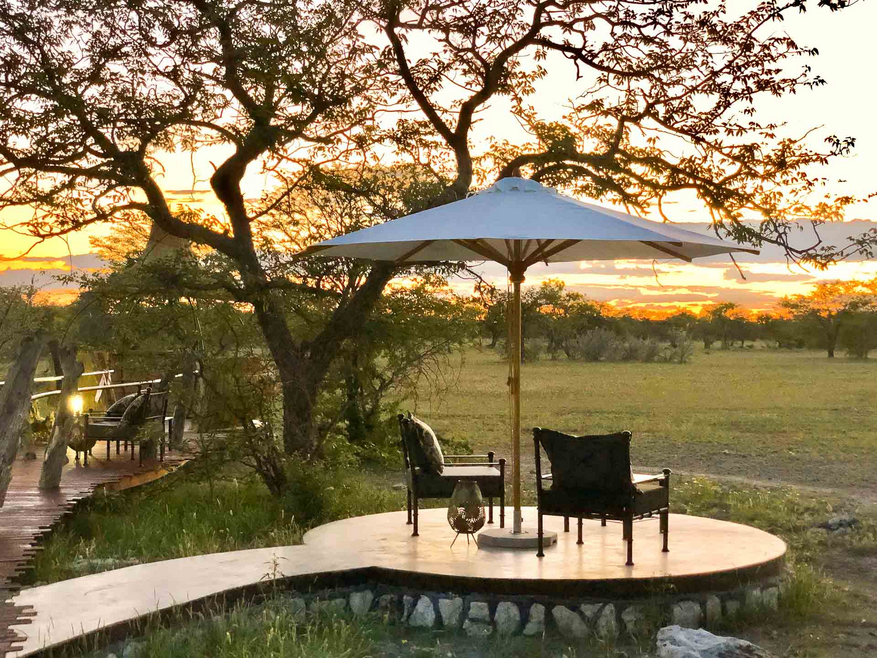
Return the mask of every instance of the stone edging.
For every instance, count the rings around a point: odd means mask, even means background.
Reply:
[[[584,638],[592,635],[603,639],[625,633],[636,635],[647,631],[651,621],[666,622],[688,628],[713,628],[725,618],[735,616],[742,608],[776,610],[779,602],[781,583],[773,579],[757,584],[751,584],[730,592],[711,592],[698,595],[657,596],[648,601],[560,600],[552,601],[527,597],[503,597],[474,594],[462,595],[451,593],[419,592],[372,583],[359,587],[326,590],[306,595],[292,591],[286,593],[295,614],[302,615],[322,611],[337,613],[349,612],[356,616],[379,613],[392,622],[419,628],[440,628],[465,632],[468,636],[513,635],[538,636],[553,628],[566,638]]]

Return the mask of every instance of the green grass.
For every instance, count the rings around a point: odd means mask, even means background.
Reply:
[[[675,511],[750,524],[780,536],[791,546],[780,613],[749,611],[725,623],[723,630],[771,648],[778,655],[806,658],[868,655],[877,601],[877,515],[871,503],[877,499],[872,473],[877,456],[877,417],[873,413],[876,364],[839,359],[830,361],[817,352],[744,351],[699,353],[690,364],[597,364],[547,360],[524,366],[523,428],[539,425],[575,432],[600,432],[626,428],[634,432],[633,454],[636,465],[674,468],[672,503]],[[403,508],[405,494],[388,486],[403,479],[401,468],[375,472],[304,469],[294,475],[297,487],[284,501],[273,500],[259,483],[244,479],[210,483],[189,481],[184,472],[140,489],[97,499],[56,529],[37,561],[32,580],[51,581],[71,576],[70,563],[78,557],[154,560],[202,553],[300,542],[302,530],[334,519]],[[614,646],[549,644],[519,638],[476,643],[452,634],[420,632],[371,620],[321,619],[295,625],[280,601],[236,609],[229,614],[195,620],[183,630],[153,628],[147,635],[147,656],[290,656],[592,656],[637,655],[649,642],[624,639],[616,650]],[[433,400],[422,390],[417,410],[444,439],[470,443],[477,453],[489,447],[508,457],[507,366],[495,352],[469,350],[458,382],[442,400]],[[848,534],[829,534],[813,526],[842,512],[857,515],[862,525]],[[531,441],[524,433],[524,504],[533,504]],[[726,480],[679,473],[715,473]]]
[[[104,560],[118,560],[121,567],[133,560],[145,562],[259,547],[300,544],[303,533],[312,527],[332,520],[401,508],[404,503],[404,494],[360,479],[354,473],[322,469],[298,474],[295,494],[283,500],[274,499],[261,483],[249,477],[212,482],[188,480],[184,469],[162,480],[116,494],[98,495],[54,529],[43,550],[37,555],[33,567],[23,578],[23,584],[49,583],[113,567]]]
[[[592,363],[545,359],[522,366],[522,452],[525,463],[532,462],[532,439],[528,429],[537,426],[579,433],[599,433],[628,429],[633,432],[632,457],[635,465],[676,469],[811,486],[860,488],[877,499],[877,482],[873,477],[873,466],[877,461],[877,414],[873,413],[877,386],[877,362],[826,358],[823,353],[756,350],[697,352],[689,364]],[[418,397],[417,410],[439,434],[454,439],[468,439],[476,451],[492,448],[508,456],[510,452],[507,365],[497,351],[469,349],[457,384],[441,399],[431,399],[426,389]],[[409,400],[402,408],[415,407]]]
[[[603,644],[593,640],[570,643],[555,635],[539,638],[468,638],[461,634],[412,629],[390,623],[376,613],[354,619],[350,614],[334,615],[323,613],[300,618],[282,593],[258,605],[237,605],[230,611],[221,614],[219,609],[195,616],[181,615],[168,626],[146,621],[142,627],[136,655],[141,658],[265,658],[281,656],[285,658],[374,658],[381,656],[396,658],[432,658],[437,656],[451,658],[627,658],[634,655],[629,644],[626,651],[617,651],[613,643]],[[64,656],[103,657],[109,649],[121,656],[125,643],[100,649],[100,639],[93,638],[82,647],[70,648]]]

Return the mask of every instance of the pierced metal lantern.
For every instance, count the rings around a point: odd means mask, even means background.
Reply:
[[[474,534],[480,530],[485,524],[485,514],[482,494],[477,482],[472,481],[458,480],[449,503],[447,518],[450,526],[457,533],[451,546],[455,543],[460,534],[466,534],[468,543],[470,534],[477,544]]]

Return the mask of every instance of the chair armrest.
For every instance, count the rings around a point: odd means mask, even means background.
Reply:
[[[443,466],[459,467],[457,466],[469,467],[500,466],[500,462],[443,462]]]
[[[121,422],[122,418],[115,416],[100,416],[89,414],[83,414],[83,417],[88,416],[89,422],[106,422],[110,421]]]
[[[541,474],[541,479],[544,480],[553,480],[553,475],[550,473],[546,473],[548,474]]]
[[[490,456],[487,454],[466,454],[458,455],[446,454],[445,457],[448,458],[487,458]]]
[[[633,474],[633,482],[635,485],[643,483],[654,482],[659,482],[668,479],[671,473],[670,469],[664,469],[663,473],[654,475],[642,474]]]

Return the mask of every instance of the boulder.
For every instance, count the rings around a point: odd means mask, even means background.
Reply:
[[[711,627],[716,625],[721,621],[722,615],[722,606],[721,601],[716,595],[709,595],[706,600],[706,624]]]
[[[349,599],[349,606],[352,613],[357,616],[361,616],[367,614],[370,610],[374,595],[371,590],[365,590],[363,591],[351,593]]]
[[[493,631],[493,628],[491,624],[474,621],[468,619],[463,623],[463,628],[466,634],[471,637],[486,637],[491,635]]]
[[[488,603],[484,602],[472,602],[470,605],[468,618],[474,621],[490,622],[490,612]]]
[[[671,609],[671,616],[672,622],[676,625],[688,628],[697,628],[701,625],[702,613],[701,608],[699,603],[695,601],[682,601],[673,605]]]
[[[621,615],[625,630],[631,635],[637,635],[645,631],[646,624],[645,615],[642,606],[636,605],[628,605],[623,611]]]
[[[545,606],[535,603],[530,607],[527,624],[524,626],[523,634],[529,637],[542,635],[544,631],[545,611]]]
[[[658,631],[657,646],[657,658],[775,658],[773,654],[750,642],[733,637],[720,637],[702,629],[686,628],[679,626],[667,626]]]
[[[463,604],[463,599],[457,596],[452,599],[443,598],[438,600],[439,611],[444,628],[455,628],[459,627],[462,614]]]
[[[424,595],[421,595],[414,609],[408,618],[408,625],[414,627],[431,628],[435,625],[436,615],[433,604],[430,598]]]
[[[496,610],[494,617],[497,633],[506,636],[515,634],[518,630],[520,626],[521,617],[519,608],[515,603],[504,601],[498,604]]]
[[[562,635],[567,638],[584,638],[588,636],[588,627],[579,614],[562,605],[557,605],[552,610],[552,615],[559,630]]]
[[[615,608],[613,604],[609,602],[602,610],[597,619],[595,628],[597,636],[602,639],[606,639],[615,638],[618,633]]]
[[[747,641],[736,638],[718,636],[701,629],[688,629],[675,625],[660,629],[657,636],[657,658],[775,658],[772,654],[757,646]]]

